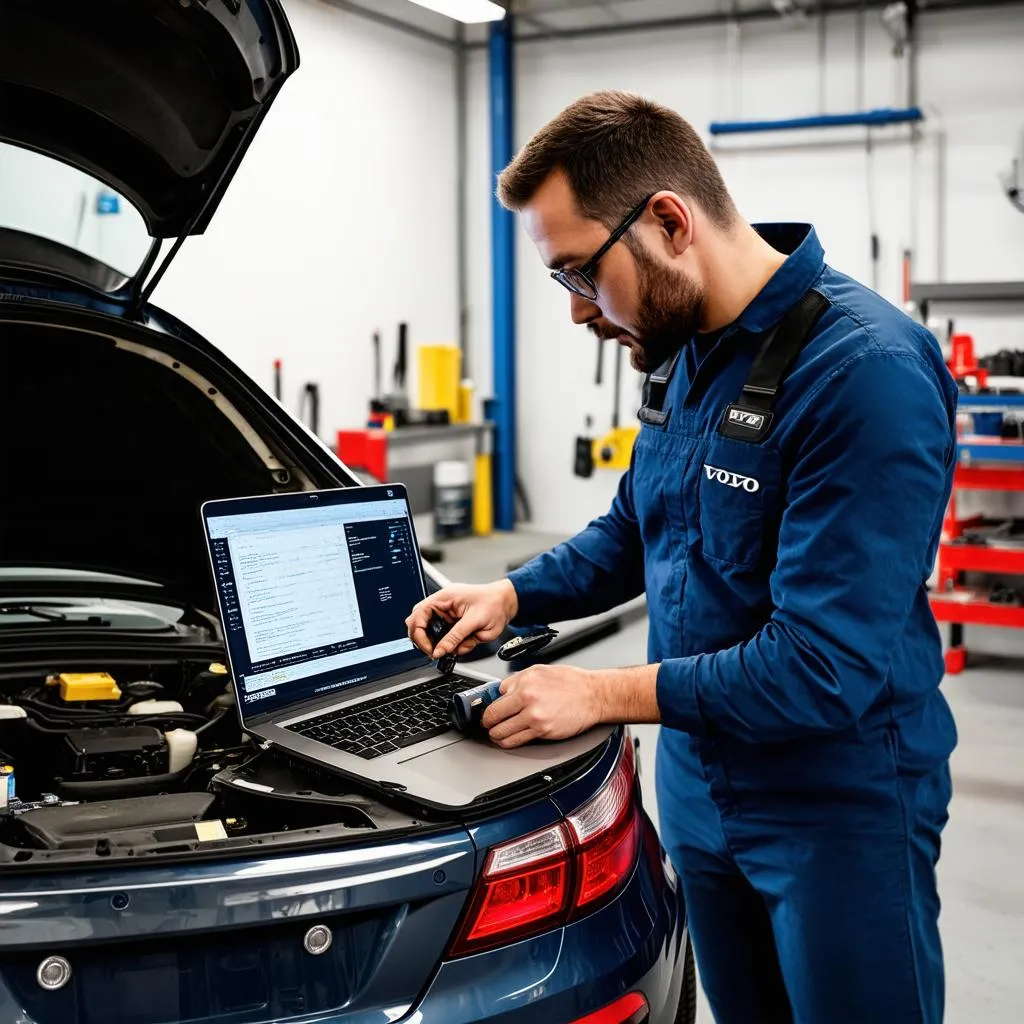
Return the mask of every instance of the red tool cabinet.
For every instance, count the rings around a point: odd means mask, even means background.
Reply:
[[[946,514],[938,561],[938,587],[931,595],[930,602],[937,621],[950,623],[950,644],[945,656],[947,672],[954,674],[963,670],[967,660],[963,632],[966,625],[1024,628],[1024,605],[995,603],[990,600],[988,588],[964,586],[962,578],[964,572],[1024,575],[1024,549],[962,542],[965,532],[982,524],[983,516],[960,518],[957,512],[957,493],[964,490],[1024,492],[1024,440],[966,435],[960,438],[953,491]],[[966,412],[1024,411],[1024,395],[985,395],[961,395],[959,409]]]

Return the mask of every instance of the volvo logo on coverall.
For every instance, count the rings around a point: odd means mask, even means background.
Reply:
[[[742,488],[751,494],[758,491],[760,487],[759,481],[753,478],[740,475],[734,472],[714,467],[705,463],[704,468],[708,479],[722,483],[734,488]]]
[[[728,409],[728,418],[730,422],[734,422],[753,429],[759,429],[763,426],[765,418],[763,414],[754,413],[732,408]]]

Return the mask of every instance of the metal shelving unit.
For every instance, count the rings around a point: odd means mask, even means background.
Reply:
[[[962,540],[967,532],[982,525],[983,517],[958,518],[956,496],[958,490],[971,490],[1024,492],[1024,441],[966,434],[959,441],[953,489],[944,523],[944,533],[938,556],[938,590],[930,596],[931,607],[937,621],[950,623],[950,644],[945,656],[947,672],[954,674],[964,670],[967,654],[963,632],[965,625],[1024,628],[1024,606],[993,602],[989,590],[981,587],[965,587],[962,582],[964,572],[988,573],[1001,575],[1024,574],[1024,546],[970,543]],[[1024,410],[1024,395],[960,395],[959,410],[982,412]]]
[[[931,283],[911,284],[910,298],[917,306],[923,318],[927,319],[929,303],[935,302],[965,304],[976,303],[1024,303],[1024,281],[997,282]]]

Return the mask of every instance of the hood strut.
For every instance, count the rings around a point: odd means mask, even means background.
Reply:
[[[129,290],[128,311],[131,316],[137,317],[145,300],[142,294],[143,286],[147,277],[157,260],[163,243],[163,239],[153,238],[144,260],[138,271],[131,280]]]

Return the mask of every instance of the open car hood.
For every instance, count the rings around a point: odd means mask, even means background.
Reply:
[[[162,239],[203,232],[253,136],[283,82],[298,66],[298,52],[279,0],[4,0],[0,14],[0,139],[52,156],[109,184],[137,206],[152,237]]]

